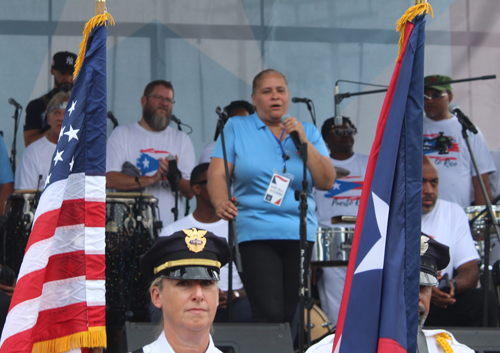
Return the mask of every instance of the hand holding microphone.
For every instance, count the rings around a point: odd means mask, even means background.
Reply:
[[[289,134],[297,150],[300,151],[301,149],[302,141],[306,142],[305,133],[303,129],[303,125],[297,121],[296,117],[292,117],[287,114],[281,118],[284,130]],[[304,138],[299,137],[299,131],[301,136]]]
[[[169,182],[172,191],[180,191],[180,181],[182,176],[180,171],[177,166],[177,160],[175,156],[171,154],[168,157],[168,169],[166,177]]]

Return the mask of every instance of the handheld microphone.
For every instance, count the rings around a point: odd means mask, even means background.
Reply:
[[[293,131],[289,134],[297,150],[300,152],[302,144],[302,142],[301,142],[297,132],[295,131]],[[281,120],[284,125],[286,119],[290,117],[290,115],[286,114],[287,115],[283,116]]]
[[[304,103],[308,104],[311,103],[311,100],[307,98],[305,98],[293,97],[292,100],[293,103]]]
[[[119,124],[112,111],[109,111],[107,114],[107,118],[110,119],[113,124],[113,126],[114,128],[118,126]]]
[[[19,103],[14,100],[16,99],[10,98],[9,97],[8,102],[9,104],[14,105],[17,109],[21,109],[22,107]]]
[[[180,124],[181,124],[180,118],[179,120],[175,115],[171,115],[171,121],[172,121],[179,125]]]
[[[177,161],[175,156],[171,154],[168,157],[168,166],[167,179],[169,182],[172,191],[180,191],[180,185],[179,185],[181,177],[181,173],[178,168],[177,165]]]
[[[469,130],[475,134],[479,133],[477,129],[474,125],[470,120],[461,110],[458,104],[452,102],[449,106],[449,112],[457,117],[464,127]]]
[[[340,105],[341,99],[339,95],[339,88],[337,83],[335,86],[335,111],[334,122],[334,126],[342,126],[343,122],[343,119],[340,110]]]

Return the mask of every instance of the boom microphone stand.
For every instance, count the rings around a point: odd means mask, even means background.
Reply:
[[[235,260],[238,272],[242,274],[242,270],[241,257],[238,244],[234,218],[228,221],[228,241],[230,252],[230,257],[228,265],[228,300],[227,304],[228,316],[228,322],[232,322],[232,300],[233,290],[232,286],[233,262]],[[216,112],[219,118],[217,124],[221,139],[226,179],[227,191],[229,200],[233,202],[230,181],[224,135],[224,125],[228,118],[226,112],[222,111],[220,107],[216,107]]]

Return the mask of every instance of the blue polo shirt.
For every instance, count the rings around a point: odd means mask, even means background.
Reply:
[[[10,183],[14,181],[13,174],[11,167],[5,142],[2,136],[0,134],[0,184]]]
[[[258,240],[299,240],[299,202],[295,200],[294,190],[302,188],[303,162],[289,135],[281,142],[282,148],[273,134],[255,113],[249,116],[241,117],[231,117],[224,128],[224,134],[228,161],[234,165],[233,179],[234,195],[239,203],[236,221],[237,234],[239,242]],[[274,172],[283,173],[283,164],[282,149],[290,157],[286,162],[286,176],[293,175],[293,180],[290,184],[280,206],[264,201],[264,196],[267,190]],[[308,183],[307,237],[309,241],[314,242],[317,228],[317,222],[315,214],[316,202],[312,195],[313,180],[308,169],[307,173]],[[323,156],[328,156],[328,151],[319,131],[311,123],[303,123],[305,132],[308,139]],[[211,157],[217,157],[223,159],[221,140],[219,136]]]

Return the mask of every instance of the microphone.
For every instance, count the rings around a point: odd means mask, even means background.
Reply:
[[[178,119],[175,115],[171,115],[171,121],[175,122],[176,124],[180,125],[181,123],[180,119]]]
[[[16,99],[10,98],[9,97],[8,102],[9,104],[14,105],[17,109],[21,109],[22,107],[19,103],[14,100]]]
[[[181,173],[178,168],[177,165],[176,157],[174,155],[170,154],[168,157],[168,165],[167,180],[169,181],[170,185],[172,191],[180,191],[180,185],[179,185],[181,177]]]
[[[311,100],[307,98],[305,98],[293,97],[292,100],[293,103],[304,103],[308,104],[311,103]]]
[[[114,129],[115,128],[119,125],[117,120],[114,115],[112,111],[109,111],[107,114],[107,118],[110,119],[113,124]]]
[[[341,114],[340,107],[341,98],[339,95],[339,88],[337,83],[335,86],[335,111],[334,122],[334,126],[342,126],[343,124],[343,119]]]
[[[295,131],[293,131],[289,134],[296,148],[300,153],[301,150],[302,142],[301,142],[297,132]],[[286,114],[287,115],[283,116],[281,120],[284,125],[286,119],[290,117],[290,115]]]
[[[449,106],[449,112],[457,117],[461,124],[467,129],[475,134],[479,133],[477,129],[467,116],[462,112],[458,104],[452,102]]]

